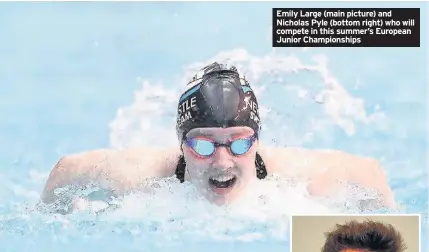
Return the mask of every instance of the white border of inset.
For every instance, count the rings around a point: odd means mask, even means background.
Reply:
[[[419,213],[413,214],[406,213],[400,214],[371,214],[367,213],[359,214],[344,214],[338,213],[340,214],[294,214],[290,215],[289,234],[289,252],[293,252],[292,248],[293,242],[293,231],[292,233],[293,225],[293,217],[347,217],[366,217],[364,216],[371,217],[387,217],[392,216],[390,217],[413,216],[417,216],[418,218],[418,242],[419,252],[423,252],[422,249],[422,241],[421,237],[422,229],[422,214],[417,214]]]

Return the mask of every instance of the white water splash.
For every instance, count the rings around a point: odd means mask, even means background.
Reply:
[[[238,49],[231,51],[219,53],[214,57],[203,62],[196,62],[186,66],[179,80],[174,80],[174,84],[161,82],[153,84],[146,80],[143,80],[142,88],[135,92],[133,104],[118,109],[116,117],[110,122],[110,142],[112,147],[121,148],[140,145],[163,146],[177,144],[175,132],[175,121],[177,100],[187,83],[197,71],[206,65],[215,61],[236,66],[238,70],[246,76],[258,97],[261,109],[261,117],[263,124],[264,134],[271,129],[294,118],[293,126],[289,123],[287,128],[277,134],[274,138],[280,141],[286,137],[295,139],[294,143],[299,144],[309,140],[302,135],[308,134],[323,134],[323,130],[329,126],[336,125],[341,128],[349,135],[353,135],[356,131],[354,122],[369,123],[381,122],[384,118],[383,112],[379,110],[372,113],[366,112],[363,99],[352,96],[339,82],[328,69],[328,58],[322,54],[313,55],[311,63],[305,63],[295,55],[284,55],[274,52],[261,56],[253,56],[243,49]],[[306,110],[307,116],[302,119],[302,111],[295,108],[299,106],[311,106]],[[312,76],[312,80],[297,80],[297,76],[301,77]],[[265,94],[272,91],[277,95],[269,94]],[[290,83],[294,79],[298,83]]]

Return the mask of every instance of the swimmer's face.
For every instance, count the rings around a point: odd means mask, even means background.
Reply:
[[[231,127],[229,128],[199,128],[191,130],[186,136],[187,141],[182,143],[183,150],[187,171],[185,175],[209,200],[217,204],[224,204],[233,201],[243,190],[251,180],[256,179],[256,173],[255,162],[258,140],[251,140],[255,133],[250,127]],[[204,156],[204,154],[210,154],[213,149],[209,142],[224,144],[230,143],[235,140],[241,140],[233,144],[232,148],[221,146],[217,147],[215,151],[212,155]],[[241,155],[234,155],[233,152],[239,152]]]

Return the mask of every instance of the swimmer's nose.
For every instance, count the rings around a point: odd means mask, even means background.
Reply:
[[[212,167],[215,169],[220,169],[225,170],[229,169],[234,166],[231,155],[228,150],[224,147],[218,147],[213,157],[213,163]]]

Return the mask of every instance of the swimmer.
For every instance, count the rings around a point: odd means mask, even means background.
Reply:
[[[216,62],[207,66],[196,74],[179,100],[176,130],[180,146],[162,149],[143,147],[130,148],[121,150],[109,149],[94,150],[65,156],[60,159],[51,172],[42,193],[42,202],[49,204],[55,202],[58,198],[53,190],[69,185],[83,186],[93,184],[110,191],[119,196],[134,191],[145,190],[145,181],[149,178],[162,178],[175,176],[181,182],[189,181],[210,201],[218,205],[227,204],[237,199],[252,180],[265,178],[273,174],[306,181],[309,194],[315,197],[327,197],[337,192],[347,183],[378,191],[381,196],[381,207],[394,207],[394,197],[387,180],[385,173],[376,160],[333,150],[311,150],[286,147],[282,148],[268,147],[260,142],[261,124],[257,99],[249,83],[234,67],[229,68]]]

